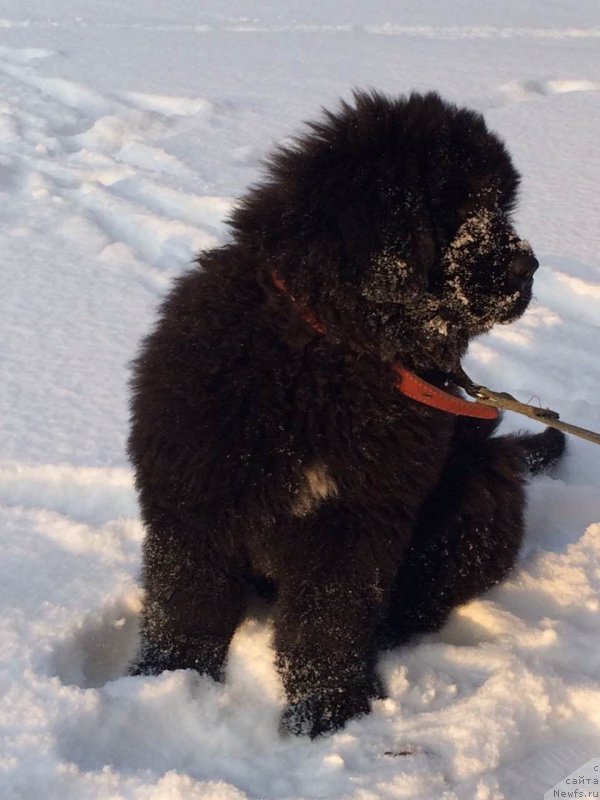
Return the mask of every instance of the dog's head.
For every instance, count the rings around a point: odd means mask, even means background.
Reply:
[[[283,275],[295,297],[316,312],[333,336],[389,359],[399,358],[415,368],[451,370],[457,366],[470,338],[490,329],[495,323],[512,321],[522,314],[531,299],[532,281],[537,262],[528,244],[517,236],[511,222],[519,177],[502,142],[488,130],[480,114],[448,104],[435,93],[393,100],[377,93],[356,93],[354,106],[343,103],[338,113],[325,112],[323,121],[310,124],[311,132],[280,148],[268,164],[268,180],[250,191],[230,220],[240,241],[255,253],[266,273],[275,269]]]

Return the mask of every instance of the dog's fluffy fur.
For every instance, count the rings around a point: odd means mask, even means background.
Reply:
[[[561,434],[549,430],[537,436],[491,438],[496,424],[460,417],[410,401],[395,389],[389,361],[397,361],[442,387],[459,364],[471,337],[519,316],[529,304],[535,260],[528,244],[516,235],[510,220],[519,178],[504,147],[478,114],[446,103],[435,94],[396,99],[358,92],[352,105],[344,104],[270,159],[266,181],[250,190],[232,216],[232,243],[200,255],[197,267],[177,280],[134,367],[130,448],[146,531],[143,574],[145,593],[139,673],[191,667],[220,679],[230,639],[243,614],[249,585],[271,586],[276,592],[274,612],[276,662],[290,702],[281,720],[284,729],[313,736],[342,726],[347,719],[367,711],[369,699],[382,693],[374,672],[375,653],[416,633],[440,627],[452,609],[500,581],[514,565],[523,532],[524,480],[527,464],[543,467],[559,457],[565,444]],[[307,308],[327,327],[323,336],[306,323]],[[273,283],[274,269],[287,282],[288,295]]]

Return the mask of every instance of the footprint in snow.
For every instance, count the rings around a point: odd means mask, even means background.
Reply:
[[[143,110],[155,112],[167,117],[176,116],[191,116],[201,113],[206,117],[213,112],[213,105],[207,100],[203,98],[195,98],[149,94],[134,92],[124,92],[119,96],[129,105]]]
[[[7,61],[14,64],[25,64],[35,60],[55,55],[54,51],[38,48],[13,48],[5,46],[0,46],[0,59]]]
[[[509,82],[499,87],[506,103],[516,103],[529,101],[541,97],[574,92],[594,92],[600,90],[600,82],[583,79],[566,79],[562,80],[517,80]]]
[[[138,617],[140,609],[140,595],[136,594],[121,598],[108,605],[102,610],[91,614],[56,646],[50,658],[49,672],[57,677],[66,685],[74,685],[84,688],[97,688],[126,674],[129,665],[135,657],[139,645],[138,628]]]

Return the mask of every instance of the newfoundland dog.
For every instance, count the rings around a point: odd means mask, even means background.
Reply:
[[[513,566],[523,537],[524,476],[556,461],[564,450],[564,436],[551,428],[537,435],[492,436],[498,423],[496,411],[462,399],[453,379],[471,338],[519,317],[530,302],[537,259],[511,223],[519,177],[505,148],[478,113],[449,104],[434,93],[395,98],[361,91],[270,157],[264,181],[250,189],[231,216],[231,241],[199,256],[195,267],[176,281],[134,365],[130,450],[146,531],[143,559],[142,647],[133,673],[191,668],[221,680],[229,643],[244,613],[249,588],[269,589],[274,599],[274,649],[288,700],[281,729],[314,736],[340,728],[348,719],[369,711],[369,699],[383,695],[375,673],[376,652],[443,625],[451,610],[500,582]]]

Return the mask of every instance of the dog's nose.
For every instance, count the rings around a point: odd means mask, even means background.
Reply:
[[[517,279],[524,281],[532,278],[539,265],[538,261],[533,254],[519,253],[511,263],[509,269],[512,276]]]

